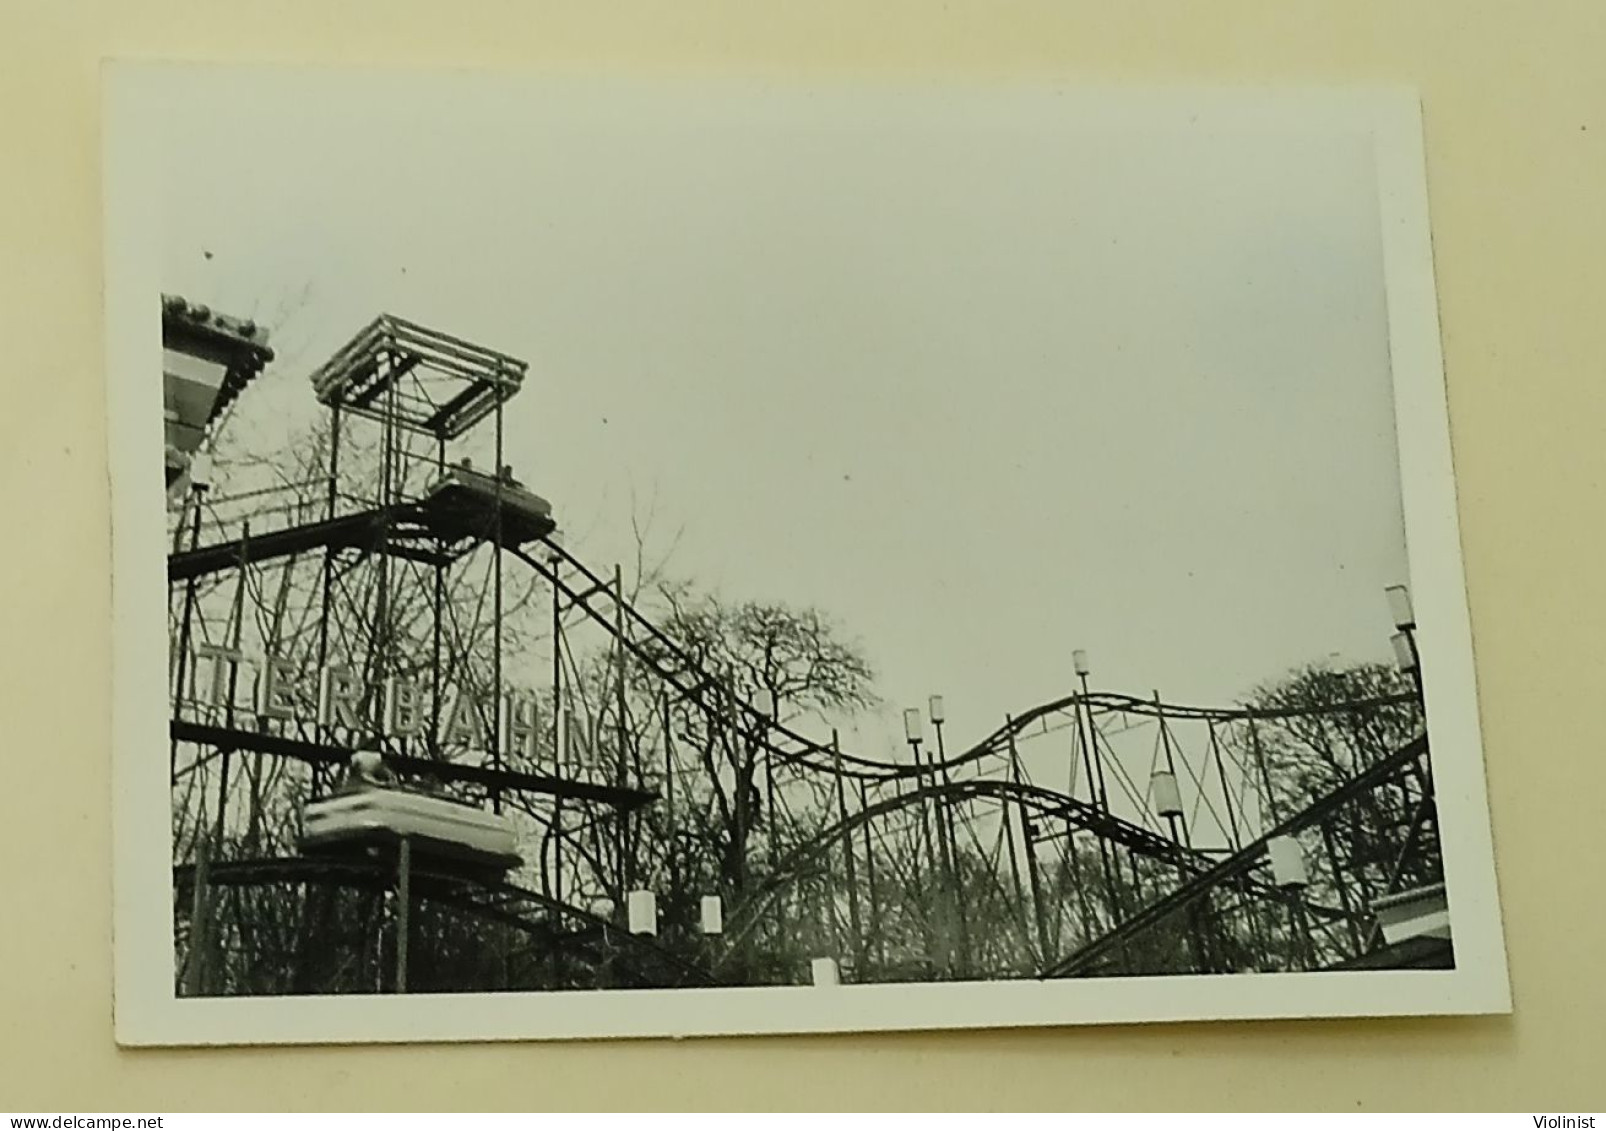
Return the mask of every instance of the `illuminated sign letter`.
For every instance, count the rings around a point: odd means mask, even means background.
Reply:
[[[203,643],[198,646],[197,655],[200,660],[209,659],[213,661],[210,690],[206,703],[212,706],[223,706],[228,701],[229,695],[228,679],[233,670],[233,666],[244,658],[239,651],[216,645]]]
[[[570,766],[582,766],[590,760],[588,736],[584,722],[576,717],[574,711],[567,711],[563,731],[563,755],[564,763]]]
[[[427,721],[424,709],[424,698],[417,684],[399,677],[392,677],[385,685],[384,729],[388,734],[400,738],[415,736],[422,732]]]
[[[477,746],[483,743],[483,730],[477,704],[472,695],[460,689],[454,694],[447,712],[442,737],[442,743],[457,745]]]
[[[301,700],[300,673],[298,665],[293,661],[271,655],[264,663],[258,682],[258,714],[267,718],[286,720],[295,719]]]
[[[523,758],[532,763],[538,758],[538,708],[536,696],[526,692],[511,692],[504,698],[504,752],[511,758]]]
[[[363,725],[360,709],[363,691],[361,682],[351,668],[332,666],[323,671],[320,682],[318,721],[325,726],[334,723],[352,729],[361,729]]]

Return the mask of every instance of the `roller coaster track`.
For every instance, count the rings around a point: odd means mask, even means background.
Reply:
[[[631,934],[582,909],[501,880],[467,883],[461,876],[434,872],[415,867],[411,874],[412,890],[417,897],[516,929],[543,942],[598,959],[605,946],[633,958],[636,980],[644,984],[685,986],[718,984],[711,972],[687,962],[648,936]],[[374,892],[389,890],[394,882],[394,866],[383,860],[299,856],[213,862],[207,869],[206,884],[225,887],[316,883]],[[193,885],[194,867],[182,864],[173,869],[176,894],[182,899]],[[560,930],[563,921],[573,922],[574,930]]]
[[[513,770],[434,759],[391,754],[387,760],[391,768],[403,774],[425,777],[441,782],[462,783],[599,802],[628,812],[656,800],[657,795],[649,791]],[[219,750],[248,751],[296,759],[312,765],[343,765],[353,752],[345,747],[238,728],[217,726],[177,719],[170,721],[170,736],[176,740],[206,745]]]
[[[542,539],[550,561],[543,561],[519,545],[506,547],[512,555],[538,574],[624,646],[638,661],[718,726],[738,717],[779,763],[861,780],[887,783],[929,778],[991,758],[1006,758],[1010,744],[1050,717],[1080,708],[1096,715],[1116,714],[1152,719],[1228,722],[1284,719],[1330,712],[1332,707],[1268,708],[1203,708],[1105,692],[1072,694],[1024,711],[969,748],[945,758],[929,757],[921,767],[863,757],[829,747],[758,711],[717,676],[705,669],[662,629],[580,559],[551,539]],[[400,520],[424,516],[417,504],[367,510],[329,520],[176,553],[169,556],[169,579],[186,579],[247,562],[254,563],[314,548],[372,545]],[[870,813],[891,812],[918,796],[1026,798],[1046,812],[1148,857],[1175,862],[1190,855],[1162,836],[1079,799],[1038,787],[999,782],[921,783],[918,792],[878,803]],[[1402,694],[1344,704],[1344,710],[1359,710],[1408,703],[1413,697]],[[552,793],[547,779],[534,783],[507,779],[505,786]],[[630,797],[608,798],[629,808],[653,797],[641,791],[627,791]],[[272,739],[260,735],[249,748],[267,749]],[[422,759],[412,759],[421,771],[439,771]],[[621,614],[629,627],[620,634],[615,614]],[[561,561],[571,577],[553,564]]]
[[[990,756],[1004,757],[1011,738],[1023,735],[1043,718],[1075,708],[1079,704],[1095,713],[1118,713],[1140,717],[1220,722],[1286,719],[1332,712],[1332,706],[1317,706],[1280,709],[1240,707],[1208,708],[1172,704],[1115,693],[1072,694],[1026,711],[968,749],[945,758],[930,757],[919,767],[862,757],[838,751],[758,712],[751,704],[734,696],[719,678],[706,671],[631,602],[612,592],[612,587],[567,550],[548,541],[548,551],[589,583],[585,588],[571,585],[555,570],[519,547],[511,552],[554,585],[570,600],[612,633],[611,610],[598,608],[592,603],[602,599],[613,604],[651,644],[650,648],[632,632],[622,642],[639,660],[712,718],[726,717],[734,710],[756,733],[775,736],[762,740],[783,762],[806,765],[822,771],[871,780],[893,781],[956,769]],[[1413,696],[1404,693],[1343,704],[1344,711],[1411,703]]]
[[[167,570],[169,582],[184,581],[244,565],[253,565],[318,548],[371,548],[385,538],[393,525],[403,518],[417,516],[417,508],[408,506],[368,509],[323,520],[171,553],[168,557]]]
[[[1006,764],[1016,741],[1066,715],[1227,724],[1288,719],[1409,704],[1413,694],[1389,695],[1340,704],[1274,709],[1252,707],[1205,708],[1106,692],[1077,692],[1027,710],[964,750],[914,766],[847,753],[806,736],[742,699],[727,680],[709,671],[617,587],[549,537],[541,537],[546,559],[507,541],[502,546],[611,636],[619,647],[716,727],[741,727],[779,764],[898,789],[831,825],[772,864],[771,875],[754,894],[764,896],[789,886],[856,830],[916,805],[950,806],[989,801],[1016,805],[1045,822],[1058,822],[1178,870],[1179,886],[1125,918],[1103,935],[1039,971],[1042,977],[1073,977],[1098,972],[1106,959],[1146,931],[1225,888],[1256,900],[1298,904],[1313,917],[1328,921],[1358,918],[1354,910],[1325,907],[1279,890],[1254,873],[1264,865],[1269,840],[1313,825],[1338,807],[1385,783],[1426,752],[1425,738],[1406,745],[1227,856],[1201,852],[1069,794],[1003,777],[947,781],[952,771],[990,759]],[[391,538],[435,537],[427,509],[413,501],[176,552],[169,556],[169,580],[190,582],[207,574],[321,548],[394,549]],[[419,895],[569,946],[617,940],[632,953],[674,969],[678,984],[712,984],[713,975],[589,913],[501,881],[474,888],[441,876],[420,875]],[[209,881],[220,884],[314,882],[370,888],[387,882],[382,869],[370,863],[295,857],[213,864]],[[599,786],[584,794],[557,778],[411,759],[395,764],[405,772],[607,802],[627,812],[656,798],[651,792]],[[174,720],[174,739],[330,763],[343,760],[349,751],[244,731],[223,733]],[[179,867],[174,880],[188,884],[188,868]],[[573,922],[576,930],[559,932],[562,922]]]
[[[1277,836],[1291,835],[1320,821],[1323,817],[1399,775],[1406,767],[1427,755],[1427,739],[1423,735],[1321,797],[1299,813],[1279,823],[1252,842],[1125,920],[1100,938],[1044,969],[1043,976],[1053,978],[1076,976],[1093,971],[1100,960],[1149,929],[1205,898],[1210,892],[1236,882],[1265,861],[1268,842]]]
[[[611,634],[616,632],[612,611],[620,611],[632,628],[620,642],[642,663],[712,719],[740,718],[782,762],[867,780],[894,781],[962,767],[991,756],[1003,757],[1011,739],[1020,737],[1045,719],[1080,707],[1093,713],[1223,723],[1238,721],[1284,719],[1332,712],[1328,705],[1277,709],[1244,707],[1210,708],[1161,702],[1110,692],[1074,693],[1023,712],[969,748],[942,759],[929,757],[923,766],[913,766],[840,752],[764,715],[700,665],[630,601],[575,556],[550,539],[542,539],[546,552],[588,583],[579,587],[564,579],[561,572],[517,545],[506,548]],[[417,504],[363,510],[331,519],[172,553],[167,560],[169,581],[186,580],[244,564],[255,564],[316,548],[373,547],[403,520],[424,521],[427,513]],[[1412,695],[1401,694],[1344,704],[1344,709],[1357,711],[1411,702]],[[598,601],[607,602],[612,608],[598,608]]]
[[[1112,815],[1084,801],[1043,787],[999,779],[978,779],[961,782],[937,783],[883,799],[828,827],[778,861],[775,878],[765,889],[784,887],[853,832],[874,821],[904,809],[930,803],[947,804],[975,800],[1011,801],[1034,810],[1042,820],[1064,820],[1150,859],[1181,868],[1196,878],[1210,874],[1216,869],[1216,857],[1183,846]],[[1285,897],[1270,884],[1247,874],[1247,869],[1230,876],[1227,884],[1257,898],[1285,901]],[[1342,909],[1307,903],[1306,907],[1318,918],[1336,920],[1347,917]]]
[[[560,572],[517,547],[511,551],[606,628],[639,660],[716,724],[733,709],[744,713],[748,722],[781,763],[802,766],[821,773],[882,782],[898,782],[917,777],[919,789],[928,796],[935,790],[947,790],[956,798],[986,795],[1030,799],[1051,815],[1154,859],[1176,860],[1177,848],[1163,837],[1085,801],[1039,787],[997,782],[968,782],[939,785],[925,779],[991,755],[1004,757],[1010,737],[1049,711],[1077,701],[1073,698],[1027,713],[1024,723],[1008,725],[971,750],[946,760],[934,759],[920,767],[899,765],[849,755],[808,738],[762,714],[730,692],[632,604],[567,551],[548,542],[550,549],[591,585],[582,589],[565,581]],[[920,795],[911,793],[873,805],[869,811],[876,814],[893,811]],[[618,634],[608,611],[620,611],[639,632]],[[1140,704],[1154,712],[1158,705],[1122,696],[1104,696],[1111,704]],[[602,598],[614,604],[614,610],[598,610],[591,603]],[[772,732],[789,741],[789,747],[775,743]],[[1238,717],[1227,711],[1222,717]]]

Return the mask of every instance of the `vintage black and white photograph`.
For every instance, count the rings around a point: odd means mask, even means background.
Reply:
[[[1507,1000],[1437,341],[1419,120],[1409,95],[727,84],[127,66],[108,84],[108,317],[116,545],[118,1018],[120,1040],[165,1043],[644,1035],[1505,1010]]]

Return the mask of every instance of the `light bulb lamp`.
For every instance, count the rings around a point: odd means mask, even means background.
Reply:
[[[1087,651],[1077,648],[1072,654],[1073,669],[1077,678],[1080,693],[1076,708],[1078,727],[1082,730],[1084,768],[1088,778],[1088,787],[1095,805],[1108,812],[1108,795],[1102,767],[1102,759],[1094,740],[1094,730],[1090,706],[1087,702],[1090,696],[1089,676],[1091,671]],[[1085,729],[1083,725],[1085,711]]]
[[[1399,669],[1410,677],[1419,702],[1423,699],[1423,686],[1420,653],[1416,637],[1417,627],[1414,609],[1409,590],[1405,585],[1396,584],[1386,588],[1385,592],[1396,631],[1390,639]]]

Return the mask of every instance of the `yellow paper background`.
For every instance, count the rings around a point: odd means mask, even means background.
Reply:
[[[0,415],[4,553],[0,553],[0,782],[0,1110],[49,1112],[317,1108],[1249,1108],[1599,1110],[1606,1095],[1602,812],[1606,778],[1601,702],[1606,429],[1606,4],[1564,3],[1195,0],[874,2],[781,0],[572,3],[388,0],[185,3],[9,0],[0,10],[0,367],[8,398]],[[1496,1019],[1171,1025],[995,1033],[533,1045],[120,1052],[112,1042],[109,736],[109,544],[101,322],[99,59],[109,57],[535,67],[604,72],[1043,76],[1131,82],[1408,83],[1422,90],[1447,374],[1496,844],[1517,1014]]]

